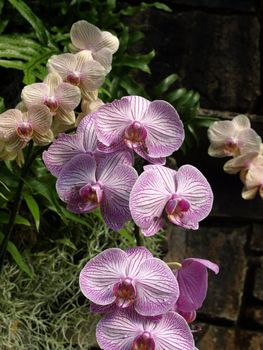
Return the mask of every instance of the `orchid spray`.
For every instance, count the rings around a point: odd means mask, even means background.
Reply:
[[[208,268],[218,274],[218,266],[208,260],[189,258],[172,266],[153,256],[151,252],[141,245],[140,235],[149,236],[158,234],[165,221],[174,225],[196,230],[200,223],[211,211],[213,200],[212,189],[204,176],[195,166],[183,165],[178,169],[172,169],[166,166],[166,159],[181,147],[184,139],[184,126],[175,108],[166,101],[158,100],[152,101],[140,96],[125,96],[105,104],[98,96],[98,90],[111,70],[112,56],[118,49],[119,42],[116,36],[101,30],[86,21],[79,21],[72,26],[70,34],[72,52],[50,57],[47,64],[49,72],[44,81],[26,86],[21,93],[22,102],[15,108],[0,114],[0,155],[3,160],[16,158],[27,144],[46,145],[52,142],[42,155],[45,166],[56,179],[56,190],[59,197],[67,206],[68,210],[78,215],[99,209],[106,226],[118,232],[129,221],[134,220],[138,246],[127,249],[111,248],[104,250],[87,262],[80,273],[80,288],[85,297],[90,300],[91,311],[105,314],[97,326],[97,340],[100,347],[106,350],[194,350],[195,346],[190,326],[205,298],[207,290]],[[222,136],[211,152],[236,154],[237,147],[235,142],[225,144]],[[249,130],[244,119],[241,128],[237,122],[232,128],[236,138],[241,140]],[[142,172],[138,166],[138,161],[145,164]],[[248,174],[247,178],[253,182],[253,176]],[[81,101],[81,112],[77,109]]]

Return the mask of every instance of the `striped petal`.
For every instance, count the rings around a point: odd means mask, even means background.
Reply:
[[[52,116],[49,110],[49,108],[44,105],[33,105],[28,108],[28,120],[32,123],[33,131],[39,133],[37,134],[43,135],[47,133],[51,127],[52,121]]]
[[[99,28],[98,28],[94,25],[86,21],[82,20],[80,20],[72,25],[70,32],[70,37],[72,42],[74,46],[81,50],[94,50],[95,47],[100,43],[101,39],[101,32]]]
[[[178,314],[174,312],[170,312],[164,315],[160,321],[156,326],[152,332],[156,347],[155,350],[194,350],[194,341],[192,333],[187,323],[183,317]]]
[[[177,182],[177,186],[176,193],[178,197],[188,201],[190,205],[189,209],[184,215],[182,219],[178,219],[177,224],[183,227],[187,228],[198,229],[198,222],[204,219],[210,212],[212,208],[213,202],[213,194],[210,186],[208,182],[201,172],[196,168],[190,165],[185,165],[180,167],[176,175]]]
[[[106,104],[100,107],[98,111],[94,112],[94,117],[96,128],[97,135],[100,142],[107,146],[114,144],[119,144],[123,139],[123,135],[126,127],[132,123],[132,118],[130,115],[130,104],[128,98],[123,98],[120,100],[116,100],[111,103]]]
[[[165,185],[160,174],[153,170],[147,170],[140,175],[133,188],[131,192],[130,201],[130,205],[131,213],[132,217],[135,222],[141,229],[145,230],[147,229],[160,219],[165,206],[171,195],[171,193],[167,190]],[[153,233],[152,234],[156,233],[157,231]]]
[[[48,86],[44,83],[34,83],[36,84],[31,84],[24,87],[21,93],[21,97],[23,101],[26,105],[28,107],[32,105],[34,105],[43,104],[45,100],[45,97],[48,97],[49,93],[49,91]]]
[[[175,151],[179,149],[184,139],[184,131],[183,124],[179,116],[173,106],[166,102],[157,100],[150,103],[148,110],[144,116],[142,121],[147,131],[147,135],[146,144],[149,155],[153,157],[165,157],[171,155]]]
[[[98,181],[103,184],[104,195],[101,204],[101,209],[102,215],[107,225],[114,230],[119,230],[123,226],[125,222],[131,219],[131,216],[129,206],[129,198],[131,190],[138,176],[136,170],[129,166],[120,164],[123,158],[115,157],[108,157],[99,163],[97,174]]]
[[[58,176],[63,166],[70,160],[75,156],[83,153],[87,153],[83,145],[83,134],[60,134],[57,139],[53,141],[52,145],[48,149],[48,150],[43,152],[43,160],[47,168],[54,176]]]
[[[127,265],[126,272],[127,276],[136,276],[139,272],[141,263],[144,261],[153,257],[152,253],[147,249],[146,248],[141,246],[142,247],[135,247],[127,249],[126,252],[127,253],[129,258],[129,262]]]
[[[113,287],[121,278],[125,276],[125,270],[127,263],[128,258],[125,252],[118,248],[111,248],[106,250],[99,254],[95,257],[90,260],[81,271],[79,281],[81,290],[85,297],[89,299],[93,302],[99,305],[108,305],[113,303],[115,299],[113,291]]]
[[[96,166],[96,162],[94,158],[87,154],[83,154],[74,157],[63,167],[58,177],[56,185],[56,189],[60,198],[65,202],[70,201],[72,194],[87,184],[92,184],[96,182],[95,175]]]
[[[68,83],[61,83],[57,88],[55,92],[56,96],[57,97],[59,101],[59,105],[61,106],[63,110],[68,111],[72,111],[77,107],[80,102],[81,98],[81,94],[79,88]]]
[[[135,310],[141,315],[148,316],[156,316],[164,313],[171,309],[171,307],[178,298],[179,296],[179,287],[176,279],[170,268],[161,260],[156,258],[147,259],[142,262],[136,278],[136,289],[137,295],[134,306]]]

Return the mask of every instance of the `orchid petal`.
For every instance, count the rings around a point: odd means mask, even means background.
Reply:
[[[161,177],[158,173],[153,170],[148,170],[140,175],[133,188],[131,192],[130,199],[130,204],[131,214],[135,222],[138,226],[144,230],[149,228],[154,222],[160,218],[167,202],[172,194],[166,189]]]
[[[56,97],[58,97],[59,101],[59,105],[66,111],[71,111],[75,109],[78,105],[80,102],[81,98],[81,94],[79,88],[68,83],[62,83],[57,87],[56,92]]]
[[[122,141],[124,132],[127,126],[132,123],[132,118],[129,116],[130,112],[130,104],[128,98],[123,98],[120,100],[115,100],[111,103],[106,104],[100,107],[98,111],[94,112],[94,116],[97,134],[98,138],[104,145],[109,146],[113,144],[117,144]]]
[[[241,194],[243,199],[248,200],[255,198],[256,195],[258,190],[258,186],[250,188],[247,188],[245,185],[242,190],[242,194]]]
[[[143,124],[147,131],[147,135],[146,144],[148,151],[149,155],[153,157],[165,157],[171,155],[174,151],[178,150],[181,145],[184,139],[184,131],[183,124],[177,112],[172,105],[165,101],[159,101],[157,100],[150,103],[149,107],[143,119]]]
[[[157,165],[148,165],[144,166],[144,171],[152,170],[159,174],[162,178],[162,180],[168,192],[173,193],[175,193],[176,174],[177,172],[173,169],[168,168],[163,166]]]
[[[44,82],[48,88],[49,92],[48,95],[54,95],[55,93],[56,88],[60,85],[63,81],[60,75],[56,72],[51,72],[45,77]]]
[[[10,139],[14,137],[14,134],[16,134],[15,130],[16,128],[17,122],[22,121],[23,116],[20,110],[16,109],[10,109],[0,115],[0,134],[2,134],[3,135],[5,140],[9,141]]]
[[[45,150],[42,157],[47,168],[54,176],[58,176],[64,164],[65,164],[71,159],[78,154],[85,153],[86,151],[83,146],[83,135],[79,134],[60,134],[57,139],[56,138],[46,152]]]
[[[67,111],[65,110],[61,107],[59,107],[54,117],[57,123],[57,128],[63,127],[62,128],[62,130],[65,131],[64,127],[68,128],[68,126],[73,125],[75,122],[75,112],[73,111]],[[54,125],[51,126],[54,127]]]
[[[72,42],[74,46],[81,50],[85,49],[92,50],[101,40],[101,32],[99,28],[98,28],[94,25],[83,20],[80,20],[72,25],[70,32],[70,37]]]
[[[194,350],[194,341],[192,333],[187,323],[183,317],[178,314],[174,312],[170,312],[165,314],[160,321],[156,326],[152,332],[153,336],[155,342],[156,350]]]
[[[52,121],[52,116],[50,113],[49,108],[44,105],[33,105],[28,108],[28,118],[32,125],[34,132],[36,132],[41,135],[43,135],[47,133],[51,127]]]
[[[129,206],[129,196],[132,188],[138,176],[135,169],[126,165],[118,165],[124,158],[114,157],[110,160],[109,157],[99,163],[97,174],[98,181],[103,184],[104,194],[101,204],[101,209],[102,215],[107,225],[114,230],[119,230],[123,226],[125,222],[131,219],[131,216]]]
[[[240,130],[240,131],[244,129],[249,129],[251,127],[249,118],[244,115],[238,115],[232,119],[232,122],[236,129]]]
[[[256,152],[249,152],[244,154],[233,158],[225,163],[223,168],[225,172],[226,172],[229,174],[236,174],[244,168],[246,169],[249,168],[250,163],[252,162],[254,158],[258,156],[258,153]]]
[[[49,131],[44,134],[40,134],[37,132],[35,130],[32,137],[34,142],[38,145],[39,145],[43,146],[48,144],[51,143],[54,138],[53,132],[51,130],[47,130]]]
[[[95,130],[95,128],[94,119],[90,116],[83,118],[79,125],[77,129],[77,134],[83,134],[83,141],[84,149],[88,152],[95,152],[97,148],[97,136]]]
[[[201,307],[205,298],[207,293],[208,281],[208,275],[207,268],[212,269],[216,274],[220,271],[217,265],[207,260],[203,259],[196,259],[190,258],[182,261],[182,268],[176,271],[177,278],[180,290],[180,295],[177,301],[177,305],[178,309],[187,312],[195,311]]]
[[[260,136],[252,129],[244,129],[239,133],[238,140],[238,144],[241,154],[251,152],[260,152],[260,146],[262,142],[262,140]]]
[[[63,80],[66,80],[68,72],[74,71],[77,64],[77,59],[73,54],[67,53],[63,53],[65,54],[55,55],[51,56],[51,57],[48,61],[47,65],[49,72],[56,72],[60,75]]]
[[[59,197],[65,202],[69,201],[72,195],[72,193],[78,191],[82,187],[87,184],[91,184],[96,182],[95,175],[96,166],[96,162],[94,158],[87,154],[82,154],[76,156],[66,163],[60,172],[59,176],[57,180],[56,187]]]
[[[119,42],[118,38],[109,32],[105,31],[102,31],[101,34],[102,39],[99,45],[96,45],[96,49],[98,52],[99,48],[107,48],[111,50],[112,54],[113,54],[118,50],[119,46]]]
[[[161,260],[156,258],[147,259],[142,262],[136,278],[136,287],[137,295],[134,306],[136,311],[140,314],[146,316],[156,316],[164,313],[168,311],[179,296],[179,287],[176,279],[170,268]]]
[[[125,312],[119,311],[115,313],[110,315],[106,315],[103,319],[99,321],[96,331],[96,337],[99,345],[102,349],[109,350],[131,350],[133,342],[138,335],[144,331],[144,325],[143,323],[144,319],[139,315],[133,312]]]
[[[85,91],[90,92],[88,91],[93,91],[97,89],[103,84],[105,77],[105,68],[99,63],[93,60],[85,62],[82,66],[80,88],[81,86],[83,96],[85,97]]]
[[[113,287],[121,278],[125,276],[125,270],[128,258],[125,252],[118,248],[111,248],[104,251],[93,258],[85,265],[80,274],[79,282],[80,284],[80,288],[85,297],[89,299],[93,302],[100,305],[106,305],[110,304],[114,302],[115,298],[113,291]]]
[[[164,165],[166,162],[166,158],[164,157],[159,157],[157,158],[149,156],[149,155],[146,150],[145,147],[141,146],[142,147],[138,146],[140,147],[136,147],[134,150],[137,154],[149,162],[149,163],[157,165]]]
[[[108,73],[109,73],[111,69],[112,59],[112,51],[108,48],[105,47],[96,52],[93,53],[93,59],[98,62],[105,68],[107,74]]]
[[[129,258],[129,261],[127,265],[126,272],[127,276],[136,276],[139,272],[141,263],[144,261],[153,257],[152,253],[149,250],[142,246],[138,247],[136,247],[130,248],[125,251]]]
[[[213,203],[213,194],[210,186],[208,182],[202,173],[196,168],[190,165],[185,165],[180,167],[176,175],[177,185],[176,194],[180,197],[189,202],[190,206],[189,210],[185,213],[183,219],[177,224],[183,227],[197,229],[198,227],[198,222],[202,220],[210,213]]]
[[[44,83],[34,83],[36,84],[31,84],[24,87],[22,91],[21,96],[22,99],[26,105],[28,107],[32,105],[40,105],[44,103],[45,99],[49,94],[49,90],[47,85]]]

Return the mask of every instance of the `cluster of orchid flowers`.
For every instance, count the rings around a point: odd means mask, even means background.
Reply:
[[[169,266],[161,260],[155,257],[144,247],[136,247],[124,251],[118,248],[111,248],[104,251],[89,261],[82,270],[80,276],[80,287],[82,292],[90,301],[92,312],[105,313],[104,317],[98,323],[96,333],[98,343],[101,348],[107,350],[196,350],[191,329],[189,323],[193,322],[196,316],[196,310],[201,307],[207,292],[208,268],[217,274],[219,270],[218,266],[208,260],[189,258],[180,263],[173,263]]]
[[[240,171],[240,178],[244,185],[242,192],[242,199],[253,199],[259,190],[260,197],[263,199],[263,146],[261,137],[252,129],[249,119],[244,115],[238,115],[230,121],[216,121],[208,130],[208,136],[211,143],[208,152],[210,156],[217,157],[225,157],[230,156],[234,158],[225,163],[224,167],[224,171],[230,174],[236,174]]]
[[[77,214],[87,213],[99,207],[106,225],[113,230],[119,231],[131,218],[145,236],[155,235],[162,227],[165,219],[174,224],[189,229],[198,229],[199,224],[211,211],[213,196],[209,183],[198,169],[190,165],[185,165],[176,170],[165,167],[166,158],[180,148],[184,139],[183,123],[173,106],[162,100],[151,101],[139,96],[126,96],[105,105],[98,97],[98,89],[111,69],[112,56],[118,48],[118,39],[109,32],[102,31],[86,21],[79,21],[73,25],[70,32],[72,52],[50,57],[47,66],[49,72],[43,82],[29,85],[24,88],[21,95],[22,100],[15,108],[0,114],[0,159],[21,159],[23,150],[30,141],[37,145],[51,144],[43,154],[43,160],[48,170],[57,178],[56,189],[61,200],[67,203],[67,210]],[[80,287],[85,296],[91,300],[91,310],[108,314],[97,325],[97,340],[103,350],[161,350],[166,349],[194,350],[195,345],[189,324],[195,319],[197,309],[201,307],[207,291],[207,267],[218,274],[218,266],[206,260],[190,258],[176,264],[177,270],[173,271],[162,261],[153,257],[146,248],[138,247],[123,251],[117,248],[108,249],[89,261],[81,272]],[[137,173],[135,161],[139,157],[150,164],[144,166],[142,174]],[[75,110],[81,101],[81,110],[76,118]],[[64,133],[74,128],[74,132]]]

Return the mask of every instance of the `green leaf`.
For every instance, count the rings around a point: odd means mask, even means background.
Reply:
[[[42,21],[37,17],[26,3],[21,0],[8,0],[24,18],[28,21],[35,31],[36,35],[38,38],[41,44],[46,45],[47,45],[49,41],[48,38],[47,31]]]
[[[131,246],[134,246],[135,242],[135,238],[134,235],[133,235],[126,229],[124,228],[118,231],[118,232],[122,237],[128,241]]]
[[[73,250],[77,250],[76,246],[75,245],[71,240],[67,238],[62,238],[64,239],[59,239],[55,241],[57,242],[68,247],[72,248]]]
[[[176,89],[178,90],[173,91],[166,96],[166,100],[173,104],[174,103],[188,92],[187,91],[185,88],[179,88],[181,89]]]
[[[120,61],[115,63],[115,67],[122,66],[127,66],[129,67],[138,69],[147,73],[150,73],[150,69],[148,65],[155,55],[155,50],[152,50],[152,51],[145,55],[125,55]]]
[[[109,9],[115,9],[116,7],[116,0],[107,0],[107,4]]]
[[[24,65],[23,61],[11,60],[13,61],[0,59],[0,66],[4,67],[5,68],[10,68],[19,70],[23,70],[24,69]]]
[[[33,217],[37,231],[39,231],[40,219],[40,212],[39,207],[33,196],[28,193],[24,193],[24,198],[27,205]]]
[[[157,85],[154,90],[156,95],[161,95],[169,89],[174,83],[178,78],[178,75],[176,74],[172,74],[168,76]]]
[[[25,218],[18,214],[16,217],[15,222],[15,224],[18,224],[27,226],[31,226],[30,222]],[[9,214],[5,212],[1,211],[0,214],[0,223],[7,224],[9,221]]]
[[[28,276],[32,278],[33,275],[32,272],[29,267],[24,260],[22,256],[16,247],[15,244],[10,241],[9,241],[7,246],[7,250],[10,254],[21,270],[25,272]],[[2,242],[4,238],[4,235],[1,231],[0,233],[0,242]]]
[[[155,2],[151,4],[147,4],[143,2],[142,5],[143,5],[148,8],[149,7],[154,7],[160,10],[167,12],[172,12],[172,9],[170,7],[163,3],[159,2]]]

